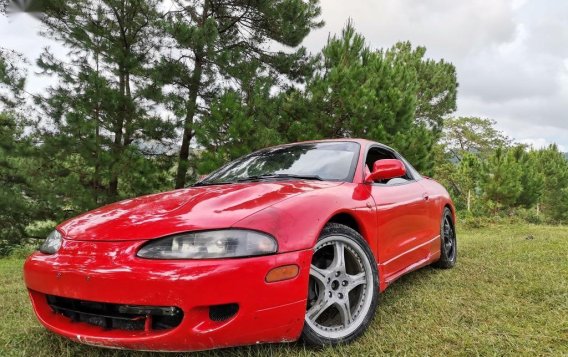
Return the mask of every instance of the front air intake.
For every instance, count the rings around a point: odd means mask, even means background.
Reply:
[[[209,313],[209,318],[213,321],[219,322],[227,320],[234,316],[238,312],[239,306],[235,302],[230,304],[216,305],[210,306]]]
[[[145,331],[158,330],[165,330],[173,328],[179,325],[183,318],[183,311],[177,307],[116,304],[97,302],[47,295],[47,302],[53,311],[66,317],[75,322],[81,322],[101,327],[106,330],[128,330],[132,331],[141,330]]]

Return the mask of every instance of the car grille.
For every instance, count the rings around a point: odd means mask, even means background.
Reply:
[[[176,307],[152,306],[130,305],[105,303],[73,299],[55,296],[51,295],[47,295],[47,302],[53,311],[67,317],[74,322],[81,322],[86,323],[110,330],[115,329],[122,330],[139,331],[164,330],[174,328],[180,324],[183,317],[183,311]]]

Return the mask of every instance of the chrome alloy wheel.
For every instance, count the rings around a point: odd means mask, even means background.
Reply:
[[[361,325],[370,308],[373,298],[373,287],[371,265],[360,245],[346,236],[328,236],[318,242],[315,247],[310,272],[309,284],[308,303],[305,321],[313,330],[323,337],[331,339],[341,339],[350,334]]]

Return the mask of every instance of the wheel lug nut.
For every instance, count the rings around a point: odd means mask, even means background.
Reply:
[[[337,277],[339,277],[341,273],[338,271],[335,273],[336,278]]]
[[[338,294],[339,299],[342,299],[343,298],[343,294],[341,293]]]
[[[332,295],[332,293],[330,290],[329,292],[329,296],[331,299]]]
[[[342,286],[347,286],[348,284],[347,280],[343,280],[342,282]]]

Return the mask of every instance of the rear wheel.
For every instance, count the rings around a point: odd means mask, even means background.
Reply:
[[[442,216],[440,229],[441,239],[441,252],[440,259],[433,265],[439,268],[448,269],[454,267],[456,263],[457,257],[457,242],[453,217],[449,208],[445,208]]]
[[[307,309],[302,337],[307,344],[319,346],[330,345],[350,342],[363,334],[374,316],[378,301],[378,279],[377,264],[373,255],[364,239],[354,230],[341,224],[331,223],[325,227],[315,246],[310,272]]]

